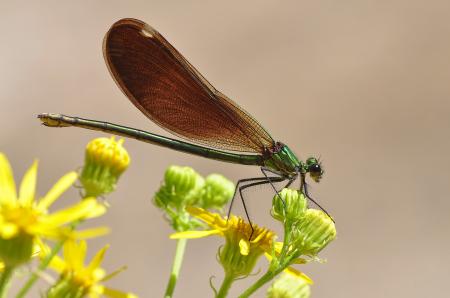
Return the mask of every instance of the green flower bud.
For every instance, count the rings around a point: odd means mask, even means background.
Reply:
[[[305,197],[302,192],[294,189],[284,188],[279,193],[279,195],[274,195],[272,203],[272,216],[277,220],[283,222],[286,220],[293,222],[300,220],[304,215],[307,208],[307,201]]]
[[[204,179],[196,171],[189,167],[182,167],[173,165],[168,168],[165,173],[165,178],[163,184],[155,195],[154,200],[155,205],[161,208],[164,207],[174,207],[178,209],[188,205],[192,205],[199,199],[199,191],[205,183]]]
[[[6,267],[15,267],[23,264],[27,262],[31,259],[33,251],[33,237],[27,234],[20,234],[12,238],[6,239],[0,237],[0,260],[4,263]]]
[[[123,146],[123,139],[116,142],[113,136],[110,138],[98,138],[93,140],[87,145],[85,155],[85,163],[80,178],[80,180],[86,192],[85,196],[93,196],[95,197],[107,194],[114,191],[118,180],[120,176],[127,168],[130,162],[130,158],[127,152]]]
[[[293,245],[297,247],[301,251],[303,255],[315,256],[329,243],[336,238],[336,229],[333,221],[327,214],[320,210],[312,209],[307,209],[298,225],[296,225],[293,238]]]
[[[183,195],[191,191],[204,185],[204,181],[200,174],[190,167],[182,167],[173,165],[168,168],[165,173],[165,186],[178,195]]]
[[[235,188],[234,183],[229,180],[223,176],[219,174],[210,174],[206,179],[205,184],[201,191],[200,199],[197,205],[205,209],[211,208],[215,208],[220,209],[231,199],[234,193]]]
[[[288,273],[283,273],[281,277],[276,280],[267,291],[267,298],[309,298],[311,293],[309,285],[303,279]]]

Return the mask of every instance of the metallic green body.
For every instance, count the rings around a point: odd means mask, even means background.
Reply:
[[[272,170],[286,177],[292,177],[299,173],[306,173],[305,166],[287,146],[281,144],[277,150],[272,152],[266,156],[254,154],[244,154],[232,153],[224,151],[193,144],[179,140],[166,137],[136,129],[106,122],[67,116],[59,114],[51,114],[45,113],[38,115],[44,125],[52,127],[64,127],[71,126],[106,132],[121,136],[133,138],[145,142],[204,157],[231,163],[250,165],[262,166]]]
[[[296,156],[290,149],[287,145],[283,145],[278,152],[274,152],[270,157],[264,160],[264,166],[275,171],[280,173],[286,176],[293,176],[300,171],[300,172],[304,172],[304,168],[301,163]]]
[[[133,138],[145,142],[196,155],[208,158],[236,164],[253,165],[264,166],[262,155],[239,154],[218,150],[189,143],[179,140],[169,138],[141,130],[114,124],[106,122],[67,116],[59,114],[53,114],[45,113],[38,116],[40,118],[44,125],[52,127],[66,127],[70,126],[86,128],[87,129],[106,132],[121,136]]]

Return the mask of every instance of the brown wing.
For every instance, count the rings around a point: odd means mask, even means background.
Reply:
[[[114,24],[105,36],[103,47],[104,56],[109,69],[117,84],[134,105],[153,121],[170,132],[187,140],[212,147],[234,151],[261,153],[262,147],[272,147],[273,140],[260,124],[234,102],[218,91],[173,47],[154,29],[141,21],[133,19],[122,19]]]

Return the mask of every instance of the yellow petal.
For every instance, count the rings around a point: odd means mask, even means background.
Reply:
[[[239,246],[241,255],[247,256],[249,253],[250,249],[250,245],[249,241],[242,239],[239,242]]]
[[[74,241],[72,240],[67,240],[64,244],[62,252],[63,256],[63,258],[69,268],[73,268],[77,265],[73,264],[79,261],[77,261],[76,245]]]
[[[191,206],[187,206],[186,209],[191,215],[196,217],[200,219],[206,223],[212,226],[224,225],[226,224],[226,220],[222,219],[219,214],[212,213],[208,211],[201,208]]]
[[[72,222],[76,220],[83,219],[87,218],[90,213],[91,215],[96,208],[103,210],[105,210],[105,207],[101,205],[94,199],[86,199],[70,207],[54,213],[46,217],[46,220],[49,225],[51,224],[55,226],[60,226],[69,222]]]
[[[103,292],[104,290],[103,291],[103,286],[95,286],[95,289],[96,291],[93,290],[93,287],[91,287],[91,289],[89,293],[88,292],[88,297],[91,298],[98,298],[102,297],[96,292],[99,291]],[[102,289],[99,289],[100,288]]]
[[[38,253],[41,258],[45,258],[50,252],[51,250],[49,246],[43,242],[41,238],[37,237],[35,241],[35,245],[37,246]]]
[[[107,249],[109,248],[109,245],[105,245],[101,250],[97,252],[93,259],[91,261],[87,268],[88,270],[92,272],[96,269],[99,268],[102,262]]]
[[[50,268],[56,272],[59,273],[63,273],[66,269],[67,268],[66,264],[62,258],[61,258],[57,255],[55,255],[51,260],[49,267]]]
[[[58,240],[62,240],[70,238],[73,238],[72,233],[72,232],[69,228],[65,227],[59,227],[51,225],[42,222],[36,224],[30,225],[26,227],[26,232],[30,235],[34,235],[42,237],[49,239]]]
[[[63,249],[63,253],[64,259],[68,266],[75,271],[79,271],[83,270],[87,249],[87,245],[86,241],[81,241],[78,243],[73,240],[69,240],[64,243]]]
[[[107,227],[97,227],[99,228],[94,228],[83,230],[77,230],[73,232],[73,237],[76,239],[87,239],[99,237],[107,234],[110,233],[110,229]]]
[[[12,171],[11,167],[6,157],[3,153],[0,153],[0,203],[6,202],[13,203],[17,198],[16,192],[16,188]]]
[[[63,192],[64,193],[69,187],[71,187],[76,180],[78,176],[76,172],[69,172],[69,173],[60,178],[54,185],[40,201],[37,208],[41,208],[43,210],[47,210],[55,200],[59,198]]]
[[[41,250],[39,246],[36,243],[36,242],[38,238],[36,238],[35,243],[33,245],[32,253],[32,257],[36,257],[40,255],[41,254]]]
[[[195,239],[200,238],[207,237],[212,235],[221,234],[221,231],[217,230],[208,230],[204,231],[190,231],[180,232],[174,233],[170,235],[170,239],[184,239],[182,238],[189,239]]]
[[[109,297],[114,298],[137,298],[139,297],[131,293],[127,293],[114,289],[106,287],[104,287],[103,290],[103,294]]]
[[[305,274],[291,267],[289,267],[285,269],[284,272],[286,272],[294,276],[303,280],[307,283],[311,285],[315,283]]]
[[[17,235],[17,234],[19,230],[16,224],[8,223],[2,223],[0,226],[0,235],[5,239],[9,239]]]
[[[23,178],[20,186],[19,197],[20,202],[25,206],[31,206],[34,199],[36,186],[37,172],[38,162],[39,161],[35,160],[30,168],[28,169]]]
[[[92,279],[97,282],[100,281],[105,277],[106,273],[106,272],[103,268],[99,267],[95,269],[92,272],[88,271]]]
[[[127,269],[127,268],[128,267],[124,266],[107,275],[102,278],[101,281],[103,282],[115,277],[117,275]]]
[[[107,210],[107,205],[106,207],[107,202],[105,202],[102,204],[98,203],[96,198],[94,197],[88,197],[83,199],[84,200],[91,200],[97,202],[97,206],[96,208],[92,208],[88,214],[86,214],[86,217],[89,218],[93,218],[98,217],[104,214]]]

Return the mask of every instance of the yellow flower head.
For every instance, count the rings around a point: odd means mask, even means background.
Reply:
[[[208,224],[213,229],[201,231],[188,231],[175,233],[170,236],[171,239],[177,239],[184,238],[193,239],[207,237],[213,235],[223,236],[226,240],[225,246],[219,250],[219,258],[225,270],[236,278],[249,275],[259,257],[264,253],[271,263],[273,260],[273,256],[277,257],[282,249],[283,243],[275,241],[276,236],[274,232],[265,228],[253,225],[253,234],[250,239],[252,229],[250,225],[241,218],[233,215],[228,220],[219,215],[197,207],[186,207],[187,211],[193,216]],[[307,275],[291,267],[287,267],[285,271],[298,277],[310,284],[314,283]],[[294,263],[302,264],[306,263],[305,259],[298,258],[292,260],[293,265]]]
[[[189,231],[177,233],[171,235],[171,239],[184,238],[199,238],[214,235],[219,235],[225,238],[226,242],[224,246],[219,251],[219,258],[226,272],[233,274],[235,278],[248,275],[250,274],[258,258],[265,252],[270,252],[275,237],[275,233],[267,229],[253,225],[253,235],[251,226],[241,218],[232,215],[228,220],[222,217],[218,214],[212,213],[200,208],[194,207],[187,207],[186,210],[192,215],[208,224],[213,229],[205,231]]]
[[[89,297],[96,298],[102,295],[115,298],[133,298],[138,296],[133,294],[124,292],[106,287],[101,283],[113,277],[125,269],[124,267],[110,274],[106,275],[105,270],[100,267],[108,246],[106,246],[99,251],[96,254],[88,265],[84,265],[87,249],[87,245],[85,241],[76,242],[72,240],[65,242],[63,249],[63,259],[57,256],[53,258],[50,264],[50,267],[61,275],[57,283],[48,290],[47,297],[52,298],[61,297],[63,292],[65,296],[76,297]]]
[[[27,261],[31,257],[33,246],[40,237],[58,240],[63,240],[74,235],[66,224],[83,219],[99,216],[105,212],[105,207],[101,205],[93,198],[88,198],[66,209],[50,214],[48,209],[76,180],[78,175],[74,172],[70,172],[62,177],[48,192],[44,197],[37,201],[35,195],[38,164],[36,160],[25,174],[19,189],[19,195],[17,196],[15,183],[10,165],[4,154],[0,153],[0,259],[8,266],[15,266]]]
[[[127,168],[130,162],[130,157],[123,145],[124,140],[122,139],[116,141],[114,137],[109,138],[96,138],[87,144],[85,154],[85,163],[80,178],[87,196],[100,196],[112,192],[115,188],[118,180],[121,175]]]

